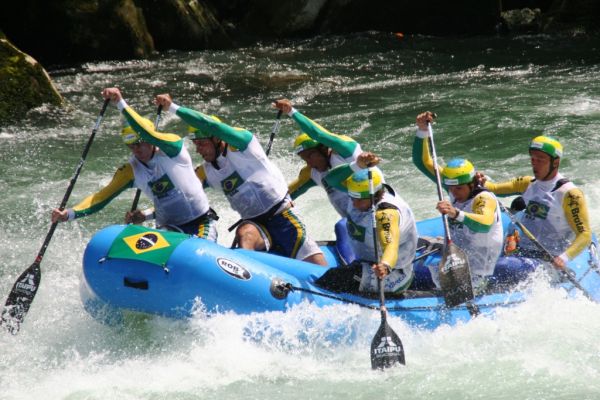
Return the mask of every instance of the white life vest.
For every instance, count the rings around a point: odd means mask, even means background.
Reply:
[[[391,204],[397,208],[400,215],[399,221],[400,241],[398,249],[398,256],[396,264],[392,269],[402,269],[406,275],[412,276],[413,267],[412,263],[416,252],[418,236],[414,216],[410,208],[400,196],[386,192],[380,202],[376,205],[377,207],[383,203],[387,203]],[[371,210],[362,212],[354,208],[351,203],[347,210],[348,216],[347,227],[351,245],[357,258],[361,260],[367,260],[372,262],[379,261],[374,259],[374,245]],[[382,249],[378,240],[378,253],[381,257]]]
[[[222,190],[233,209],[237,211],[243,219],[249,219],[262,215],[283,200],[287,193],[287,185],[281,171],[268,158],[254,135],[247,148],[243,151],[226,147],[224,152],[216,160],[219,170],[212,163],[204,162],[203,165],[208,183],[211,187]]]
[[[351,201],[347,193],[326,185],[325,178],[329,173],[330,169],[322,172],[314,168],[311,168],[311,179],[318,185],[325,189],[330,202],[340,216],[345,217],[347,214],[347,210],[350,205],[351,208]],[[351,156],[344,158],[337,153],[332,151],[329,161],[332,169],[342,164],[349,164],[357,159],[358,155],[362,153],[361,146],[357,144],[356,148]]]
[[[483,276],[489,276],[493,274],[496,263],[502,250],[503,242],[503,229],[500,208],[495,195],[490,192],[485,192],[494,198],[496,205],[496,210],[493,224],[488,232],[475,232],[468,228],[465,224],[449,219],[452,241],[466,253],[469,262],[469,266],[472,274]],[[452,199],[454,207],[464,212],[473,213],[473,204],[477,196],[473,196],[462,203]]]
[[[152,199],[154,204],[157,225],[180,225],[191,221],[205,214],[209,209],[208,200],[201,183],[195,175],[191,157],[187,149],[184,146],[177,156],[171,158],[158,148],[153,157],[145,164],[138,160],[135,156],[131,156],[129,160],[134,172],[134,186],[143,191],[145,195]]]
[[[562,254],[575,238],[575,234],[567,221],[562,204],[564,196],[568,191],[576,187],[572,182],[564,180],[564,176],[559,173],[554,179],[547,181],[536,180],[532,182],[522,196],[526,204],[525,210],[521,213],[520,220],[523,224],[544,247],[554,255]],[[523,235],[519,244],[522,249],[529,250],[537,250],[537,248],[527,237]],[[555,189],[561,178],[563,183],[559,188]]]

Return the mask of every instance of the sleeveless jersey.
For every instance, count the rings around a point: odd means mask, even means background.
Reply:
[[[268,158],[254,135],[246,149],[241,151],[229,146],[216,160],[219,170],[212,163],[204,162],[203,166],[208,184],[213,188],[222,190],[232,206],[240,215],[244,219],[249,219],[262,215],[283,200],[287,193],[287,186],[281,171]]]
[[[412,263],[416,251],[418,236],[414,216],[411,210],[403,199],[399,196],[386,192],[380,202],[376,205],[377,207],[384,203],[388,203],[393,205],[397,208],[400,215],[399,221],[400,241],[398,249],[398,256],[396,264],[391,266],[394,269],[403,269],[406,275],[412,275],[413,268]],[[350,204],[347,210],[348,216],[348,220],[347,227],[351,245],[357,258],[363,260],[368,260],[372,262],[379,261],[374,259],[374,243],[371,210],[364,212],[357,210]],[[383,252],[381,246],[378,241],[378,253],[380,257]]]
[[[171,157],[167,156],[162,150],[158,150],[150,161],[145,165],[132,155],[129,160],[134,172],[134,185],[143,191],[147,196],[153,200],[157,225],[180,225],[198,218],[209,210],[208,200],[200,182],[195,175],[190,154],[184,146],[178,155]]]
[[[554,254],[560,254],[567,249],[575,237],[575,234],[565,218],[565,212],[563,208],[563,200],[566,192],[576,187],[572,182],[568,181],[555,190],[558,180],[565,179],[559,172],[555,178],[549,181],[541,181],[537,180],[531,183],[523,194],[526,207],[522,214],[520,219],[523,224],[538,240],[547,250]],[[521,248],[529,250],[537,250],[534,244],[527,237],[523,235],[519,244]]]
[[[464,250],[468,258],[470,269],[473,275],[488,276],[493,274],[495,265],[502,250],[503,240],[503,229],[500,208],[494,193],[485,191],[496,203],[496,209],[493,223],[488,232],[476,232],[463,223],[449,218],[450,228],[453,241],[459,247]],[[473,205],[478,197],[482,195],[482,192],[462,203],[458,202],[453,199],[453,204],[457,209],[469,213],[474,213]]]

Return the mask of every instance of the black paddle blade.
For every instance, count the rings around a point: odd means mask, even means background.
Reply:
[[[18,333],[20,326],[24,319],[37,292],[41,279],[41,271],[39,262],[34,262],[31,266],[22,273],[15,283],[3,309],[0,323],[4,325],[7,330],[14,335]]]
[[[383,369],[391,367],[397,364],[405,365],[405,356],[403,346],[401,340],[388,324],[386,319],[384,317],[379,328],[371,343],[371,361],[372,369]]]
[[[474,296],[472,286],[469,266],[467,257],[463,251],[457,246],[451,242],[444,249],[443,257],[440,263],[439,275],[440,283],[444,296],[446,307],[454,307],[468,301],[473,300]]]

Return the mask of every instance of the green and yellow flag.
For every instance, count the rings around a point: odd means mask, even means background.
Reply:
[[[185,240],[190,238],[190,235],[181,233],[156,230],[136,225],[128,225],[115,239],[112,244],[107,257],[114,259],[129,259],[143,261],[161,266],[165,266],[172,253],[179,244]]]

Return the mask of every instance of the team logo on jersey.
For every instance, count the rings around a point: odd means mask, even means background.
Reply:
[[[158,232],[145,232],[137,234],[122,238],[127,245],[135,254],[139,254],[164,248],[170,246],[169,242]]]
[[[546,219],[550,208],[546,205],[532,200],[533,201],[529,201],[525,210],[525,214],[532,218]]]
[[[222,181],[221,184],[223,192],[228,196],[232,196],[236,194],[238,189],[244,182],[240,175],[236,171]]]
[[[161,198],[166,196],[174,187],[174,185],[167,174],[165,174],[157,180],[148,182],[148,186],[149,185],[154,196]]]
[[[366,228],[356,224],[348,217],[347,222],[347,230],[349,234],[352,239],[357,241],[364,242],[366,233]]]

